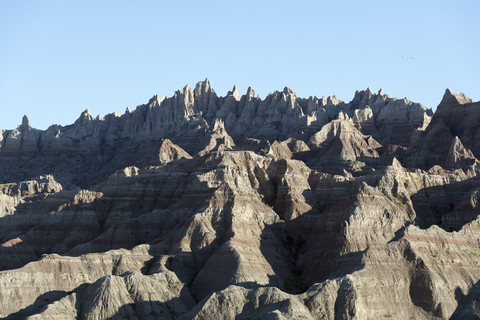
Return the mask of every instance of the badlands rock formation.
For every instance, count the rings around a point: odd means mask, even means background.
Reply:
[[[93,118],[87,109],[72,126],[53,125],[44,131],[33,129],[26,116],[15,130],[0,130],[0,317],[7,319],[447,319],[474,319],[480,303],[480,161],[480,103],[447,90],[435,113],[420,104],[367,90],[357,92],[348,104],[334,97],[300,99],[289,87],[260,99],[250,87],[243,96],[235,88],[220,98],[205,79],[193,89],[187,86],[169,98],[156,96],[134,110]]]

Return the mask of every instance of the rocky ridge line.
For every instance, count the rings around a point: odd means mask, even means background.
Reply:
[[[369,90],[357,92],[349,104],[333,98],[300,99],[288,88],[260,100],[251,88],[241,97],[235,88],[225,97],[218,97],[206,80],[193,89],[186,87],[171,98],[153,98],[135,111],[94,118],[86,111],[72,126],[57,127],[58,139],[42,146],[47,131],[34,130],[25,117],[19,129],[3,133],[0,161],[7,170],[0,185],[0,316],[10,319],[54,319],[65,316],[80,319],[180,319],[286,319],[349,319],[382,318],[461,319],[473,317],[472,301],[479,301],[479,171],[477,141],[479,103],[447,90],[436,114],[406,99],[396,99]]]

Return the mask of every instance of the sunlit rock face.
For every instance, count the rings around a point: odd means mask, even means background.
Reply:
[[[420,104],[367,90],[356,92],[352,101],[347,103],[331,97],[301,99],[289,87],[260,99],[250,87],[242,96],[235,87],[224,97],[218,96],[207,79],[192,88],[187,86],[169,98],[156,96],[134,110],[94,118],[86,109],[75,123],[66,127],[54,125],[44,131],[33,128],[26,116],[15,130],[0,130],[0,317],[8,319],[277,319],[466,319],[474,317],[473,301],[480,301],[480,232],[479,204],[480,104],[447,89],[435,113]]]

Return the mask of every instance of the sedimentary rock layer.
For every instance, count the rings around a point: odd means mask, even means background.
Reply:
[[[156,96],[133,111],[94,118],[86,110],[72,126],[52,126],[44,131],[34,129],[25,116],[19,128],[0,132],[0,241],[0,316],[7,319],[336,319],[462,319],[475,317],[473,305],[480,300],[479,163],[478,129],[480,104],[447,90],[435,113],[419,104],[367,90],[357,92],[349,104],[332,97],[303,99],[287,88],[260,99],[251,88],[242,97],[235,88],[224,97],[218,97],[207,80],[176,92],[172,98]]]

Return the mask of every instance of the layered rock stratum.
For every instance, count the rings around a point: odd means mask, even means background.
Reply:
[[[206,79],[193,89],[187,86],[169,98],[156,96],[134,110],[94,118],[86,109],[75,123],[67,126],[53,125],[44,131],[33,128],[26,116],[15,130],[0,130],[0,317],[7,319],[415,319],[474,319],[480,312],[480,179],[480,103],[447,89],[435,113],[420,104],[367,90],[357,92],[348,104],[334,97],[300,98],[289,87],[260,99],[250,87],[243,96],[234,88],[224,97],[219,97]]]

